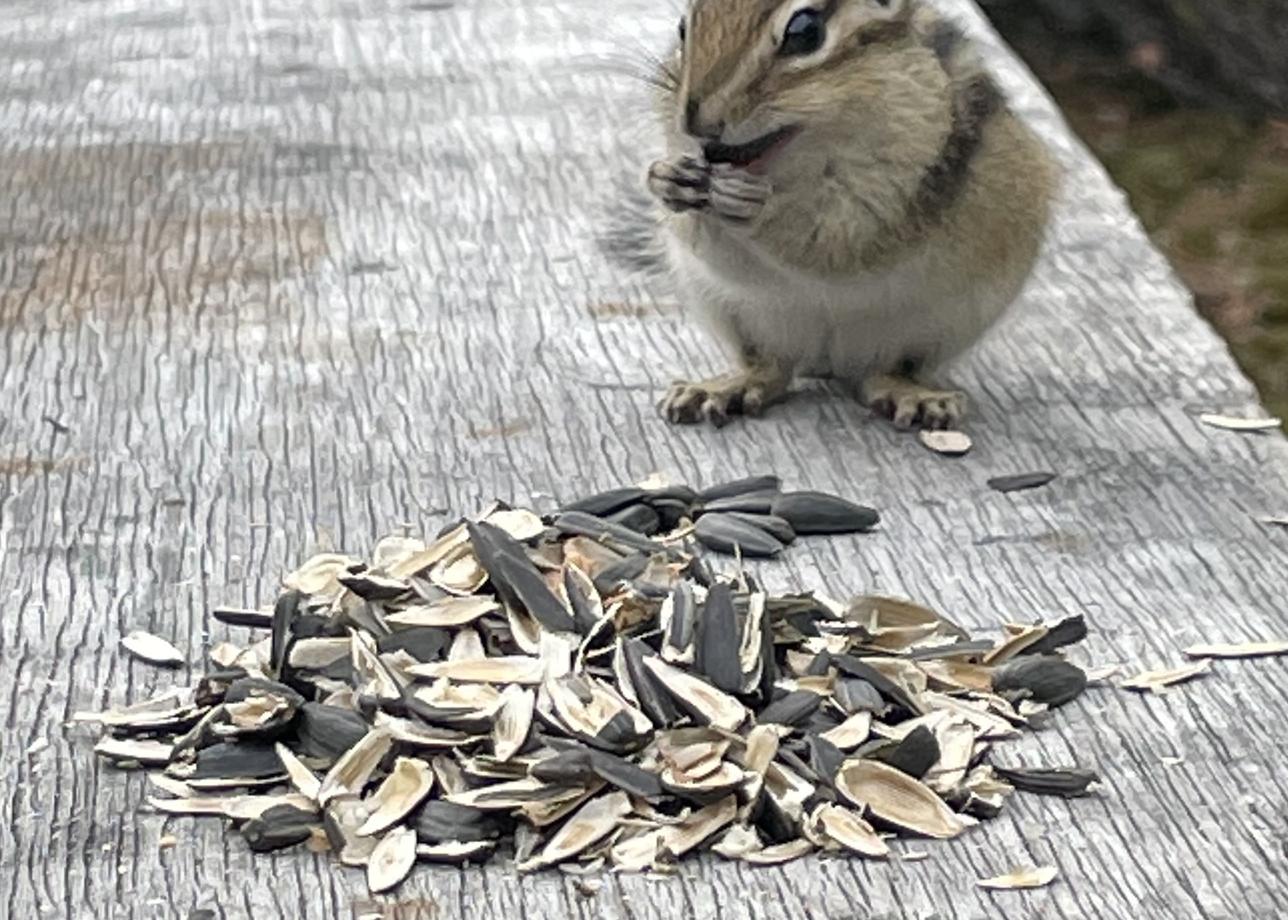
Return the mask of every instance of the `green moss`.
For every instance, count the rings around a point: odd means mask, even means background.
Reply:
[[[1288,231],[1288,175],[1278,182],[1258,181],[1258,196],[1243,215],[1243,226],[1253,232],[1262,233],[1276,231]],[[1288,260],[1288,250],[1284,250],[1281,257]]]
[[[1273,298],[1288,305],[1288,257],[1281,254],[1276,258],[1272,253],[1266,252],[1256,267],[1256,282],[1259,288]],[[1288,254],[1288,247],[1283,252]]]
[[[1218,228],[1207,224],[1199,224],[1184,227],[1174,235],[1174,245],[1182,253],[1192,258],[1205,259],[1214,258],[1218,253]]]
[[[1232,349],[1237,361],[1243,366],[1256,385],[1269,411],[1276,416],[1288,419],[1288,323],[1263,325],[1248,341],[1233,344]]]
[[[1148,229],[1154,231],[1161,227],[1172,213],[1182,205],[1193,186],[1191,171],[1182,151],[1164,146],[1128,147],[1113,158],[1107,158],[1106,165],[1114,179],[1127,193],[1134,208]]]
[[[1100,147],[1098,151],[1115,180],[1123,187],[1148,228],[1155,229],[1165,222],[1197,188],[1210,183],[1233,186],[1246,177],[1250,158],[1260,142],[1262,130],[1229,116],[1203,112],[1178,111],[1165,115],[1156,115],[1131,125],[1108,149]],[[1201,249],[1205,242],[1198,240]]]

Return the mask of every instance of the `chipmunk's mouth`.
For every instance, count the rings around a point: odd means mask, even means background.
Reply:
[[[754,173],[761,172],[775,156],[793,140],[801,132],[799,126],[789,125],[769,133],[755,140],[740,145],[731,145],[720,143],[711,143],[704,145],[703,150],[706,159],[713,164],[728,164],[742,168]]]

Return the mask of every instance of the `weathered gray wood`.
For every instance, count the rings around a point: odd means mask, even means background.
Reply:
[[[183,678],[126,661],[116,644],[132,628],[148,628],[199,654],[231,631],[206,619],[210,605],[269,599],[282,572],[316,548],[363,550],[404,521],[421,530],[494,497],[545,504],[661,471],[694,482],[761,470],[877,503],[886,517],[879,535],[802,543],[769,576],[776,583],[888,591],[920,598],[979,628],[1016,618],[1084,611],[1093,625],[1089,661],[1168,664],[1189,641],[1283,636],[1286,531],[1262,527],[1254,515],[1288,512],[1288,448],[1281,437],[1220,433],[1196,423],[1199,409],[1256,410],[1255,396],[1097,167],[1007,51],[992,49],[1004,83],[1071,170],[1050,253],[1014,321],[953,373],[976,398],[975,453],[954,462],[933,455],[836,394],[811,391],[759,421],[715,431],[665,428],[651,405],[672,372],[716,370],[721,360],[664,293],[610,271],[592,245],[592,214],[624,165],[639,162],[640,89],[593,62],[667,39],[675,13],[652,0],[458,0],[456,5],[368,0],[244,0],[221,3],[34,0],[8,4],[0,25],[0,187],[0,809],[0,917],[184,917],[197,906],[223,917],[347,918],[368,904],[361,877],[304,852],[256,858],[216,824],[143,814],[144,781],[92,762],[88,732],[61,726],[72,711],[134,696]],[[1100,798],[1069,803],[1018,797],[1002,819],[951,844],[926,843],[927,862],[810,861],[774,870],[706,863],[669,882],[614,878],[589,902],[557,873],[519,880],[502,864],[469,871],[420,869],[387,908],[388,917],[1239,918],[1288,912],[1287,664],[1281,660],[1220,664],[1213,676],[1158,699],[1098,688],[1017,749],[1013,759],[1097,764],[1108,786]],[[1058,864],[1062,879],[1039,893],[980,893],[972,881],[1028,860]],[[1044,467],[1063,475],[1047,489],[1002,497],[983,485],[990,475]]]

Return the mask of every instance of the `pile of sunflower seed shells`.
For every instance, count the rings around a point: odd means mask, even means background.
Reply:
[[[330,850],[343,865],[364,867],[372,893],[392,889],[421,861],[478,863],[500,852],[524,872],[553,866],[671,873],[685,856],[704,850],[751,863],[774,865],[818,851],[884,859],[891,837],[951,838],[998,813],[1013,790],[1075,797],[1097,778],[1087,770],[1008,767],[990,763],[991,747],[1082,692],[1088,676],[1060,653],[1087,634],[1081,616],[1047,624],[1010,625],[998,641],[976,640],[944,617],[908,601],[868,595],[842,604],[814,594],[770,595],[744,570],[717,577],[692,545],[698,505],[725,501],[717,513],[766,534],[805,521],[805,529],[864,529],[847,503],[806,492],[782,502],[762,477],[699,493],[673,487],[614,489],[547,517],[499,505],[426,541],[399,536],[380,541],[369,564],[337,553],[315,556],[289,575],[272,610],[216,609],[214,617],[259,638],[245,648],[225,642],[210,649],[211,670],[194,685],[122,708],[76,716],[104,727],[96,752],[121,765],[154,768],[152,806],[169,815],[218,815],[236,823],[251,850],[268,851],[299,844]]]

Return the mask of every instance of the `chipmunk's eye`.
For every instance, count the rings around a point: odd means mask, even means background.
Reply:
[[[681,18],[678,25],[678,33],[681,44],[685,43],[686,35],[686,27],[684,18]]]
[[[825,27],[823,14],[818,10],[807,8],[796,12],[788,22],[779,51],[782,56],[793,56],[810,54],[818,50],[823,45],[825,37]]]

